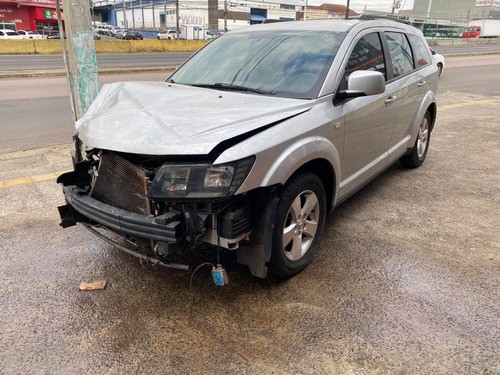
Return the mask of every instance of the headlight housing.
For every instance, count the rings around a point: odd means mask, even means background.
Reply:
[[[159,168],[149,190],[149,196],[153,199],[184,198],[216,198],[229,196],[234,194],[244,181],[251,169],[256,158],[253,156],[241,160],[225,164],[216,165],[210,164],[166,164]]]

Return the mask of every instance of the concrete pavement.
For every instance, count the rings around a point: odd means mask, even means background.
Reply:
[[[394,166],[345,203],[328,218],[322,243],[311,266],[289,281],[255,279],[226,252],[221,259],[228,270],[231,283],[222,289],[214,286],[207,271],[196,274],[191,292],[188,273],[143,267],[136,259],[120,253],[79,226],[61,230],[56,209],[64,200],[52,176],[70,167],[70,145],[0,155],[0,289],[0,374],[86,374],[90,373],[211,374],[490,374],[500,374],[499,280],[500,260],[499,206],[500,198],[499,97],[447,92],[439,95],[438,118],[425,164],[415,171]],[[102,278],[109,282],[104,290],[89,292],[78,291],[79,282]],[[184,255],[189,262],[199,262],[216,254],[207,248],[202,256],[195,251]]]

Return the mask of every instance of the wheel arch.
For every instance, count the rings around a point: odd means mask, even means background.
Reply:
[[[308,137],[292,144],[280,153],[280,156],[275,158],[274,162],[269,167],[266,173],[262,178],[260,186],[267,186],[284,185],[292,178],[299,173],[306,171],[310,171],[318,175],[324,184],[328,205],[329,207],[335,205],[339,185],[340,157],[338,151],[333,143],[323,137],[316,136],[314,137]]]
[[[432,131],[434,126],[437,114],[437,107],[435,103],[431,103],[427,109],[427,113],[428,111],[431,117],[430,131]]]
[[[407,148],[410,149],[412,148],[416,140],[421,122],[428,111],[431,117],[430,132],[433,128],[437,114],[436,100],[435,95],[432,91],[428,91],[424,99],[421,104],[413,123],[410,133],[410,138],[407,144]]]
[[[319,177],[323,184],[325,190],[327,207],[329,208],[333,206],[335,192],[336,190],[336,185],[335,172],[331,163],[327,160],[323,158],[318,158],[309,161],[301,166],[296,170],[292,174],[285,183],[285,184],[296,176],[303,173],[308,172],[315,174]]]

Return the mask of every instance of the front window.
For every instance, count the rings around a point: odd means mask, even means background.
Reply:
[[[384,56],[381,41],[378,33],[371,33],[362,37],[355,46],[349,58],[345,72],[345,76],[346,82],[349,75],[353,72],[359,70],[379,71],[386,77],[386,70]]]
[[[319,31],[271,31],[251,32],[244,33],[227,34],[215,40],[195,55],[170,77],[172,81],[179,84],[227,89],[234,88],[247,88],[251,91],[284,97],[311,99],[317,97],[323,81],[346,33]]]

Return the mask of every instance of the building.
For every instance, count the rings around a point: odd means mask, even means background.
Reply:
[[[346,6],[343,5],[329,4],[324,3],[324,4],[317,6],[311,5],[307,5],[306,19],[344,19],[346,14]],[[354,18],[359,16],[359,14],[349,8],[349,17]]]
[[[464,27],[469,24],[472,20],[485,19],[500,19],[500,0],[414,0],[413,9],[400,12],[400,15],[403,15],[416,24],[421,25],[424,33],[427,37],[448,38],[457,38],[461,36]]]
[[[58,27],[55,0],[0,0],[0,28],[16,30],[28,30],[37,31],[41,34],[50,34],[58,31]]]
[[[466,23],[470,20],[479,19],[488,19],[492,18],[496,19],[500,19],[500,0],[414,0],[413,10],[410,12],[414,17],[440,19],[444,20],[461,21]]]
[[[296,20],[299,14],[304,12],[305,0],[269,0],[265,1],[257,0],[244,1],[214,0],[179,0],[179,24],[201,25],[208,29],[233,29],[255,23],[260,23],[266,20]],[[170,0],[129,0],[125,1],[102,0],[94,2],[92,12],[94,21],[99,21],[122,27],[145,29],[163,29],[176,27],[176,1]]]

